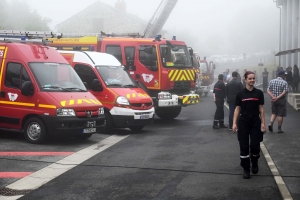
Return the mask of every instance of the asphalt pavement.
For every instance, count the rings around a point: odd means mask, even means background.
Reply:
[[[99,134],[95,135],[85,142],[73,140],[63,140],[53,141],[45,145],[30,145],[20,136],[16,134],[0,134],[1,139],[0,152],[17,151],[22,152],[77,152],[91,145],[97,144],[113,136],[127,137],[81,163],[75,164],[73,168],[25,195],[20,198],[29,200],[38,199],[44,200],[51,199],[123,199],[213,199],[283,199],[282,195],[266,160],[263,155],[259,160],[260,171],[257,175],[253,175],[249,181],[242,178],[242,169],[239,165],[239,147],[236,134],[227,129],[213,130],[212,126],[215,107],[211,93],[206,97],[202,97],[198,105],[190,106],[183,109],[179,117],[171,121],[165,121],[155,118],[154,124],[148,126],[139,133],[133,133],[129,130],[121,129],[114,130],[111,135],[105,135]],[[288,115],[284,120],[283,129],[285,133],[266,133],[263,142],[277,168],[293,199],[300,199],[300,176],[299,143],[300,113],[288,105]],[[36,173],[45,167],[62,159],[69,158],[65,155],[31,157],[1,156],[0,165],[1,171],[20,171]],[[0,190],[7,187],[23,178],[0,178]],[[265,95],[266,122],[269,122],[271,106],[269,97]],[[225,106],[225,122],[228,122],[228,110]],[[0,199],[10,199],[7,197],[0,197]],[[274,131],[277,131],[275,122]]]

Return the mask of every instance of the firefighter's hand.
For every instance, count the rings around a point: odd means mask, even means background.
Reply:
[[[264,134],[266,131],[266,125],[262,123],[261,126],[261,130]]]
[[[216,103],[216,98],[214,96],[214,100]]]
[[[232,130],[235,134],[236,133],[238,129],[236,124],[233,124]]]

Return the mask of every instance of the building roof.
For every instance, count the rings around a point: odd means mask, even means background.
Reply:
[[[56,26],[59,32],[67,32],[84,33],[84,32],[88,33],[92,32],[93,20],[98,18],[103,20],[104,28],[102,31],[109,33],[110,32],[124,32],[124,30],[129,30],[125,32],[142,32],[146,26],[147,22],[136,16],[132,14],[122,11],[118,10],[112,6],[106,4],[99,1],[97,1],[73,16],[57,25]],[[138,30],[132,30],[136,28]]]

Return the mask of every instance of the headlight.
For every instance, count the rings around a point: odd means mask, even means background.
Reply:
[[[76,116],[75,111],[72,109],[63,109],[59,108],[58,110],[57,108],[56,115],[59,116]]]
[[[100,109],[99,107],[98,114],[99,115],[103,115],[104,113],[104,108],[102,106]]]
[[[158,99],[172,99],[172,95],[169,93],[164,93],[166,92],[162,93],[158,93]]]
[[[117,104],[125,106],[123,105],[128,106],[130,105],[130,104],[127,98],[126,98],[122,96],[121,96],[117,98],[116,103]]]

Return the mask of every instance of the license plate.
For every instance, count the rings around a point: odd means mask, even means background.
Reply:
[[[96,132],[96,128],[85,128],[87,129],[83,129],[83,133],[95,133]]]
[[[141,114],[140,119],[149,119],[151,117],[148,115],[142,115]]]

